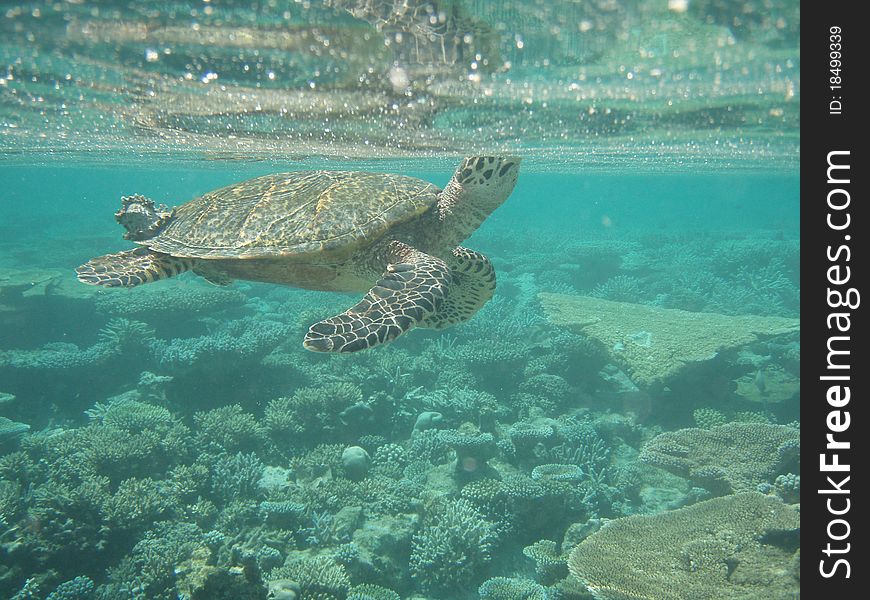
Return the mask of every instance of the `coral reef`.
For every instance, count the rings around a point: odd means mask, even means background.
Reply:
[[[626,598],[672,598],[676,600],[693,600],[701,598],[734,599],[751,597],[788,598],[799,595],[799,584],[791,567],[800,523],[799,512],[776,498],[753,492],[748,492],[704,501],[692,506],[656,515],[638,515],[610,521],[575,547],[568,560],[569,570],[598,598],[606,600],[622,600]]]
[[[24,317],[29,336],[16,335],[0,354],[0,597],[63,600],[289,599],[298,600],[396,600],[402,598],[520,600],[610,598],[699,598],[731,568],[722,597],[792,594],[799,535],[791,525],[800,500],[799,413],[798,245],[788,240],[645,233],[577,242],[539,231],[485,234],[500,275],[497,295],[473,319],[446,332],[416,331],[385,351],[326,357],[304,352],[297,343],[310,323],[347,306],[348,297],[252,284],[213,288],[185,277],[132,290],[87,290],[55,327],[47,322],[73,299],[56,272],[0,275],[0,324]],[[565,573],[569,554],[583,580]]]

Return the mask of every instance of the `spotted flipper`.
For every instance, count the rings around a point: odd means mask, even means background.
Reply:
[[[410,249],[401,258],[402,262],[389,265],[381,278],[359,303],[342,313],[311,326],[304,339],[304,347],[309,350],[321,352],[354,352],[389,342],[420,324],[439,309],[444,300],[452,281],[450,269],[441,259]]]
[[[171,277],[192,268],[193,261],[155,252],[143,247],[127,251],[96,257],[76,269],[78,280],[86,284],[110,287],[131,287]]]
[[[462,247],[456,247],[453,251],[453,256],[449,263],[453,280],[448,290],[447,296],[436,312],[426,317],[418,326],[425,328],[442,329],[466,321],[479,311],[493,296],[496,286],[495,270],[487,257],[481,253]]]

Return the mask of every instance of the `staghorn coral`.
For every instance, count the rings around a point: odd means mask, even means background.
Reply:
[[[426,430],[413,432],[409,445],[409,450],[410,454],[419,460],[435,464],[446,462],[449,448],[437,429],[428,429]]]
[[[443,597],[449,597],[466,589],[481,577],[491,559],[491,551],[498,538],[494,525],[488,521],[466,500],[461,499],[443,502],[427,514],[421,529],[412,539],[409,570],[412,578],[423,591]]]
[[[760,597],[784,600],[799,596],[799,583],[790,567],[794,548],[789,546],[787,534],[799,530],[800,518],[797,510],[774,497],[748,492],[704,501],[689,507],[654,515],[637,515],[610,521],[575,547],[568,559],[569,570],[600,600],[616,600],[666,598],[678,600],[720,599],[724,600]],[[777,546],[773,540],[782,540],[785,546]]]
[[[264,501],[259,504],[259,511],[265,523],[273,527],[294,528],[298,526],[304,518],[306,508],[303,504],[289,500],[281,501]]]
[[[477,341],[457,345],[450,357],[452,361],[462,365],[480,381],[480,387],[485,390],[492,390],[496,391],[508,388],[518,382],[521,375],[523,365],[527,358],[526,354],[528,348],[499,337],[491,339],[485,345]]]
[[[527,377],[519,386],[519,392],[537,397],[543,399],[544,406],[551,410],[565,405],[571,400],[573,393],[572,389],[569,383],[561,376],[547,373],[542,373]]]
[[[33,436],[27,451],[38,457],[52,479],[76,485],[95,476],[108,477],[113,483],[127,478],[152,475],[174,466],[188,457],[190,449],[190,430],[175,419],[156,423],[154,430],[149,428],[133,431],[97,422],[78,429],[60,431],[46,436]]]
[[[772,481],[777,475],[788,471],[796,461],[795,446],[799,448],[799,431],[786,426],[757,423],[731,423],[709,429],[692,428],[663,433],[650,440],[643,448],[639,458],[644,462],[657,466],[683,477],[718,494],[755,490],[758,484]]]
[[[0,527],[5,527],[11,524],[17,516],[21,508],[22,489],[19,483],[4,480],[0,480]]]

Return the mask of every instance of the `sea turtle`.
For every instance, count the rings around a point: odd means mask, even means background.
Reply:
[[[139,195],[124,197],[115,219],[128,230],[123,237],[139,244],[135,249],[94,258],[76,269],[80,282],[111,287],[131,287],[169,277],[190,270],[219,285],[239,279],[285,284],[308,289],[366,293],[362,300],[344,312],[312,325],[304,338],[305,349],[324,352],[354,352],[391,341],[414,327],[441,329],[469,319],[491,298],[495,287],[495,273],[486,255],[457,245],[468,236],[511,194],[518,176],[520,158],[479,156],[464,158],[444,190],[420,179],[394,174],[324,170],[267,175],[218,189],[172,209]]]

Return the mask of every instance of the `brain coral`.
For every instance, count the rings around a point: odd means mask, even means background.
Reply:
[[[750,598],[785,599],[799,598],[800,586],[791,566],[795,549],[773,545],[772,540],[788,541],[786,532],[799,532],[800,518],[798,510],[775,497],[751,492],[711,499],[688,507],[654,515],[636,515],[611,521],[583,541],[571,552],[568,563],[571,574],[583,582],[598,600],[733,600]]]
[[[707,429],[692,428],[663,433],[650,440],[641,451],[640,460],[659,467],[686,478],[718,494],[755,490],[758,484],[771,481],[779,474],[789,472],[797,461],[796,450],[799,446],[800,432],[792,427],[762,423],[731,423]]]

